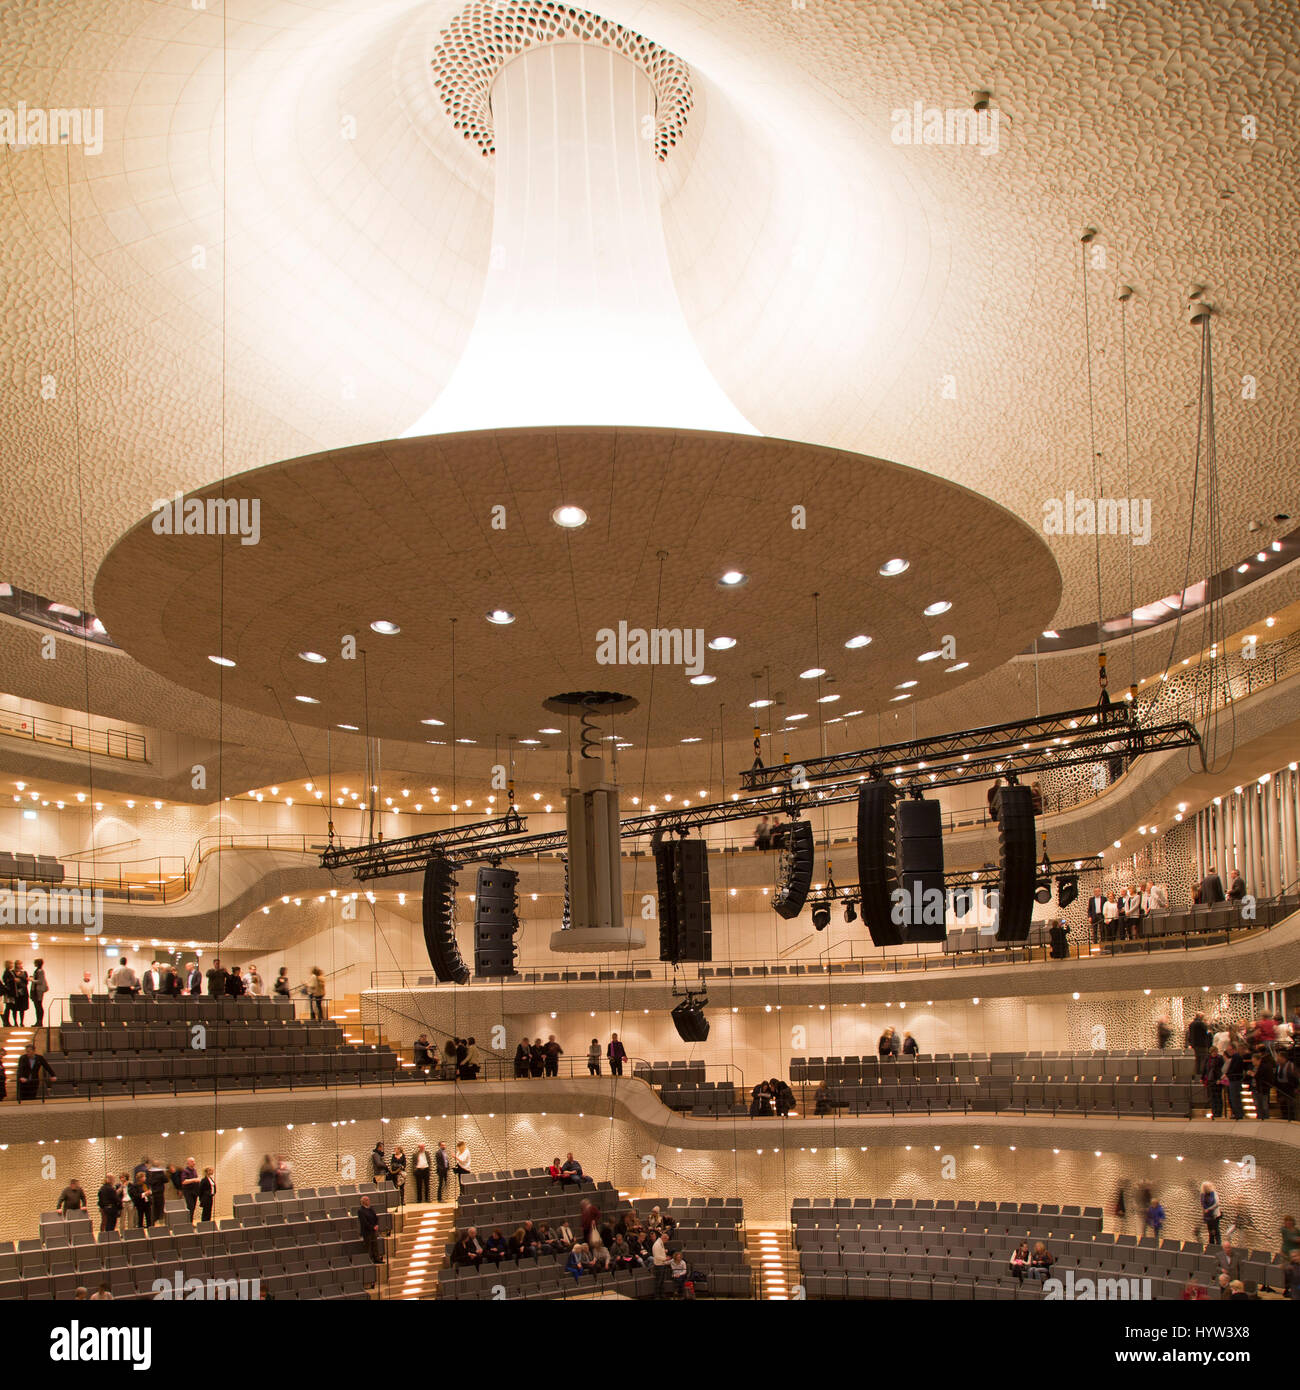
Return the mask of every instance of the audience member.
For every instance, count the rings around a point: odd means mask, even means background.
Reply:
[[[445,1141],[439,1141],[435,1156],[435,1164],[437,1176],[437,1201],[441,1203],[444,1199],[445,1188],[452,1169],[451,1159],[447,1152]]]
[[[415,1200],[417,1204],[427,1204],[430,1199],[430,1183],[432,1164],[425,1144],[421,1142],[417,1146],[412,1162],[415,1184]]]
[[[358,1214],[360,1235],[373,1262],[378,1265],[384,1262],[382,1242],[379,1232],[379,1214],[372,1208],[369,1194],[362,1194]]]
[[[470,1150],[465,1140],[458,1140],[455,1149],[453,1168],[457,1178],[458,1192],[463,1189],[463,1182],[465,1177],[471,1175],[472,1169],[472,1160]]]
[[[100,1215],[100,1233],[115,1231],[125,1203],[125,1195],[123,1189],[112,1174],[107,1174],[102,1185],[97,1193],[97,1205]]]
[[[313,1021],[325,1021],[326,1017],[325,999],[326,993],[326,982],[324,974],[319,966],[312,966],[307,986],[310,1011],[310,1016]]]
[[[85,1192],[79,1180],[73,1177],[62,1191],[56,1205],[56,1210],[65,1214],[85,1209],[87,1204]]]
[[[535,1039],[530,1048],[529,1076],[534,1079],[543,1077],[546,1060],[544,1046],[540,1037]]]
[[[528,1077],[531,1058],[531,1048],[527,1039],[522,1039],[517,1047],[514,1059],[514,1076],[518,1079]]]
[[[207,1222],[211,1221],[217,1186],[214,1167],[208,1166],[203,1169],[203,1174],[198,1185],[200,1221]]]
[[[557,1041],[554,1035],[549,1035],[544,1051],[545,1067],[545,1076],[550,1077],[558,1077],[559,1058],[563,1053],[563,1049]]]
[[[617,1033],[613,1033],[606,1051],[610,1064],[611,1074],[620,1078],[623,1074],[623,1067],[627,1055]]]
[[[589,1044],[587,1056],[588,1073],[593,1076],[599,1076],[601,1072],[602,1049],[598,1039],[594,1037]]]
[[[461,1235],[454,1246],[451,1258],[453,1265],[468,1265],[478,1269],[481,1265],[484,1253],[483,1247],[477,1238],[477,1229],[471,1225]]]
[[[1216,1244],[1220,1243],[1220,1232],[1221,1210],[1217,1193],[1212,1182],[1207,1180],[1201,1183],[1200,1200],[1203,1218],[1207,1228],[1207,1244]]]

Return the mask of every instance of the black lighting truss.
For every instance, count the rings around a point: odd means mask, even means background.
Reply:
[[[1022,751],[1031,754],[1036,743],[1062,748],[1086,735],[1104,735],[1102,743],[1140,741],[1155,730],[1141,729],[1128,703],[1117,703],[1103,708],[1095,706],[1046,716],[942,734],[873,748],[765,767],[756,766],[741,773],[742,786],[750,791],[788,783],[797,767],[808,780],[819,780],[847,774],[885,772],[896,776],[899,772],[920,771],[918,764],[967,754]],[[1119,748],[1116,752],[1144,750]]]
[[[1126,706],[1113,706],[1107,711],[1091,709],[1016,723],[800,763],[811,780],[855,771],[858,775],[796,790],[789,782],[731,801],[640,814],[620,820],[620,834],[625,840],[659,832],[687,834],[691,829],[764,815],[796,817],[819,807],[856,801],[861,783],[870,775],[888,779],[904,794],[1015,775],[1019,779],[1041,771],[1095,762],[1112,757],[1131,759],[1146,753],[1200,745],[1200,737],[1190,722],[1182,721],[1151,727],[1137,725]],[[327,850],[322,856],[322,867],[353,867],[360,881],[422,869],[427,857],[438,852],[456,864],[564,851],[567,847],[567,830],[524,836],[525,820],[513,812],[496,820],[344,850]],[[899,757],[898,748],[935,752],[946,746],[949,753],[964,752],[963,760],[919,767],[923,752],[910,759]],[[972,757],[959,741],[989,735],[981,758]],[[1040,740],[1063,739],[1035,748],[1030,726],[1038,728]],[[769,784],[778,772],[788,777],[794,767],[767,770]],[[1098,723],[1082,728],[1095,715]]]
[[[457,827],[353,847],[330,847],[321,854],[321,867],[329,869],[354,867],[357,880],[389,876],[423,869],[431,856],[440,853],[457,862],[467,859],[492,857],[490,852],[470,853],[482,842],[494,842],[503,836],[519,835],[526,827],[526,819],[514,810],[509,810],[502,816]]]

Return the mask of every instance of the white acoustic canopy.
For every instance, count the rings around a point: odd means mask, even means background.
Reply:
[[[663,231],[656,161],[656,90],[649,75],[631,56],[572,34],[514,56],[497,73],[490,89],[495,140],[495,197],[491,259],[478,316],[461,360],[437,400],[403,437],[493,428],[558,425],[667,427],[750,434],[758,433],[725,395],[706,365],[685,322],[670,272]]]

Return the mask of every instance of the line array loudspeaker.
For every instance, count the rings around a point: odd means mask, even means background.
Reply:
[[[706,843],[701,839],[666,840],[655,847],[656,874],[660,936],[660,959],[664,961],[711,962],[711,911]]]
[[[946,905],[941,807],[937,800],[907,798],[896,804],[896,845],[899,870],[899,887],[907,896],[909,907],[905,928],[905,939],[910,942],[943,942],[946,937]]]
[[[883,781],[869,781],[861,785],[858,801],[857,834],[858,871],[862,918],[875,945],[882,946],[903,944],[904,938],[901,921],[896,920],[892,895],[897,883],[896,791],[892,785]]]
[[[998,787],[995,796],[999,833],[1000,863],[997,940],[1002,941],[1024,941],[1028,936],[1032,917],[1037,874],[1035,821],[1031,788],[1021,785]]]
[[[518,929],[517,900],[517,872],[506,868],[483,866],[478,869],[475,902],[475,960],[474,973],[479,976],[511,976],[517,973],[514,967],[515,952],[514,937]]]
[[[799,916],[805,904],[812,880],[814,860],[814,838],[811,823],[803,818],[788,822],[785,845],[781,851],[781,881],[773,900],[773,908],[783,919],[790,920]]]
[[[451,863],[440,856],[433,856],[426,862],[422,901],[422,917],[425,940],[431,963],[439,982],[469,983],[471,973],[461,958],[452,921],[456,880]]]

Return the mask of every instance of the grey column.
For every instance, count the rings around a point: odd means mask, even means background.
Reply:
[[[1263,812],[1265,859],[1265,878],[1269,895],[1275,895],[1279,890],[1279,842],[1277,809],[1278,779],[1275,775],[1263,789]]]
[[[1282,871],[1283,888],[1288,887],[1297,876],[1295,796],[1297,775],[1288,768],[1282,772],[1282,786],[1280,790],[1280,806],[1282,825],[1283,864]]]

